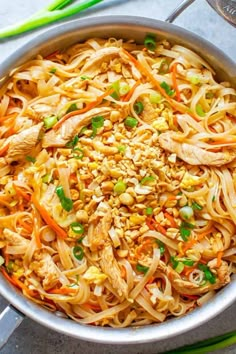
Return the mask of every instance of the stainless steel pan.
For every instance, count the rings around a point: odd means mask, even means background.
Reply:
[[[185,0],[169,17],[166,22],[141,17],[119,16],[100,17],[81,20],[75,20],[56,27],[42,34],[19,49],[2,64],[1,71],[6,78],[9,71],[39,53],[46,55],[58,49],[66,47],[79,41],[83,41],[91,37],[118,37],[126,39],[133,38],[138,42],[142,43],[147,33],[155,33],[158,38],[167,38],[170,42],[181,44],[195,51],[208,61],[215,70],[220,80],[230,81],[232,85],[236,85],[236,64],[231,60],[219,49],[207,41],[188,31],[170,23],[185,8],[195,0]],[[136,328],[113,329],[79,324],[69,319],[63,317],[61,313],[52,313],[32,302],[26,298],[0,275],[0,293],[10,304],[0,316],[0,348],[5,344],[9,337],[22,321],[25,315],[44,326],[64,334],[85,340],[100,343],[127,344],[148,342],[161,340],[181,334],[202,324],[218,314],[231,305],[236,298],[236,277],[208,303],[181,318],[169,320],[161,324],[157,324]]]

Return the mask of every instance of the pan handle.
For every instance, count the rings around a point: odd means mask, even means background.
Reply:
[[[169,23],[175,22],[173,21],[192,4],[195,0],[183,0],[179,5],[179,6],[174,9],[171,14],[167,17],[165,21]]]
[[[23,320],[25,316],[13,307],[14,306],[8,305],[5,309],[0,315],[0,349],[4,348],[3,347],[7,342],[9,338],[16,329],[21,323]]]

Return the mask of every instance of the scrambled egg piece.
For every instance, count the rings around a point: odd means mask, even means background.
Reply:
[[[165,131],[169,129],[169,126],[165,118],[161,116],[162,117],[158,117],[153,123],[152,126],[159,131]]]
[[[101,272],[100,269],[95,266],[90,266],[86,272],[83,277],[91,283],[93,282],[93,283],[97,285],[101,285],[107,278],[107,275]]]
[[[191,173],[186,172],[183,177],[182,182],[181,180],[180,186],[181,188],[185,188],[185,189],[189,188],[193,186],[200,185],[198,184],[202,183],[202,179],[200,177],[189,174]]]

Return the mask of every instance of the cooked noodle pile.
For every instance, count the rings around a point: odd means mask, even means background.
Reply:
[[[236,92],[228,83],[216,83],[213,71],[205,61],[188,49],[178,45],[171,46],[167,41],[157,42],[152,36],[146,47],[130,41],[93,39],[45,57],[40,56],[13,70],[8,81],[0,90],[0,261],[2,274],[28,298],[52,311],[60,311],[79,323],[118,327],[144,325],[163,321],[171,316],[181,316],[210,299],[218,289],[229,283],[231,274],[236,270]]]

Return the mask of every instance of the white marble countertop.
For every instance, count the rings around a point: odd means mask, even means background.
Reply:
[[[73,339],[44,328],[31,320],[25,319],[23,323],[14,333],[5,347],[1,350],[1,354],[59,354],[68,353],[73,354],[77,353],[92,354],[124,354],[128,352],[131,354],[155,354],[217,335],[230,331],[236,330],[236,303],[219,316],[200,327],[183,335],[173,338],[168,341],[163,341],[150,344],[142,344],[129,346],[107,345],[98,345]],[[229,56],[236,61],[236,29],[231,26],[218,16],[207,4],[205,0],[197,0],[186,12],[179,17],[176,24],[192,31],[205,38],[220,48]],[[181,0],[105,0],[103,4],[98,5],[96,9],[85,12],[83,16],[112,15],[136,15],[160,19],[164,20],[170,12]],[[0,0],[0,28],[24,19],[51,2],[50,0],[42,0],[38,1],[26,0],[12,0],[8,1]],[[0,42],[0,76],[1,74],[1,62],[9,56],[14,50],[33,37],[46,30],[44,27],[43,29],[29,33],[17,38]],[[216,352],[219,354],[236,354],[236,346]],[[6,305],[6,301],[0,295],[0,313]],[[109,6],[112,2],[113,6]]]

